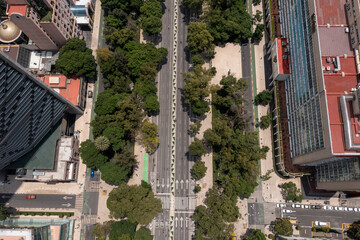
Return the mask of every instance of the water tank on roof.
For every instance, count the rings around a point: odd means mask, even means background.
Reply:
[[[9,43],[15,41],[20,36],[22,32],[13,22],[9,20],[6,20],[0,23],[0,41],[4,43]]]

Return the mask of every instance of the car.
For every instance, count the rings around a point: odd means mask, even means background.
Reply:
[[[357,212],[359,211],[358,208],[354,208],[354,211]]]
[[[326,226],[327,224],[327,222],[315,221],[314,224],[318,226]]]
[[[301,205],[301,208],[305,208],[305,206],[303,205]]]
[[[90,175],[92,179],[94,176],[95,169],[91,169],[91,174]]]
[[[350,207],[347,209],[350,211],[354,211],[354,209]]]
[[[286,200],[287,203],[293,203],[293,201],[291,200]]]
[[[324,201],[324,204],[330,204],[330,201]]]
[[[26,199],[36,199],[36,195],[26,195]]]
[[[293,213],[294,211],[286,209],[283,209],[282,212],[285,213]]]
[[[293,207],[291,208],[295,208],[295,204],[290,205]]]
[[[345,209],[342,207],[337,208],[340,210],[338,211],[343,211]]]
[[[306,209],[309,209],[309,205],[304,205]]]
[[[321,209],[321,206],[320,205],[316,205],[315,208],[316,209]]]
[[[333,207],[331,206],[324,206],[323,209],[326,210],[333,210]]]
[[[337,208],[335,205],[334,210],[338,211],[339,210],[338,207]]]
[[[344,211],[348,211],[348,208],[346,207],[344,207]]]
[[[276,204],[277,207],[286,207],[286,204]]]
[[[90,89],[88,92],[88,98],[92,98],[93,97],[93,93]]]

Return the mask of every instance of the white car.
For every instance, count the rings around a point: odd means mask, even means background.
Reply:
[[[305,205],[305,208],[308,209],[309,209],[309,205]]]
[[[295,208],[295,204],[290,205],[293,207],[291,208]]]
[[[292,213],[293,211],[292,210],[284,209],[281,211],[284,213]]]
[[[286,204],[276,204],[277,207],[286,207]]]
[[[337,208],[340,210],[338,211],[343,211],[345,209],[342,207]]]
[[[331,206],[324,206],[323,209],[326,210],[333,210],[333,207]]]
[[[305,206],[303,205],[301,205],[301,208],[305,208]]]
[[[334,207],[334,210],[338,211],[340,209],[338,207]]]
[[[297,204],[294,206],[297,208],[301,208],[301,205]]]
[[[358,208],[354,208],[354,211],[357,212],[359,211]]]
[[[344,207],[344,211],[348,211],[348,208],[346,207]]]
[[[354,211],[354,209],[350,207],[347,209],[350,211]]]

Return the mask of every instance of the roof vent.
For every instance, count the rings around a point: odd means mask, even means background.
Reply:
[[[331,59],[330,57],[327,57],[326,60],[327,63],[330,63]]]
[[[344,59],[347,59],[347,54],[344,54]]]
[[[345,73],[343,72],[341,72],[342,77],[345,77]]]
[[[328,22],[327,27],[328,28],[330,28],[330,24]]]
[[[325,70],[325,66],[322,66],[322,70],[324,71]]]
[[[327,71],[330,71],[331,69],[330,65],[329,67],[328,65],[326,68]]]

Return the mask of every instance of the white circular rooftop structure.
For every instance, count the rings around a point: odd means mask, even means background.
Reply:
[[[6,20],[0,23],[0,41],[4,43],[9,43],[15,41],[20,36],[22,32],[13,22],[9,20]]]

